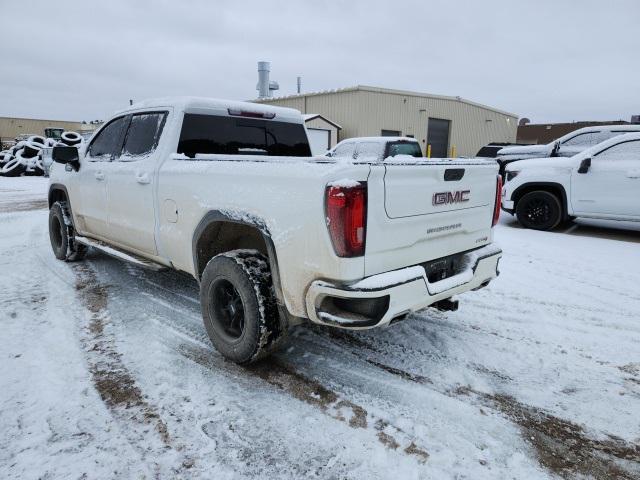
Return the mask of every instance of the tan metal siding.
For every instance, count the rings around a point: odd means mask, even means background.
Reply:
[[[271,99],[264,102],[295,108],[304,113],[318,113],[341,125],[340,140],[358,136],[379,136],[382,129],[399,130],[404,135],[413,135],[418,139],[424,150],[426,146],[428,117],[451,120],[450,147],[455,146],[457,156],[473,156],[483,146],[491,142],[515,142],[517,127],[517,117],[508,115],[462,101],[433,97],[361,90],[356,89],[304,96],[279,99]]]

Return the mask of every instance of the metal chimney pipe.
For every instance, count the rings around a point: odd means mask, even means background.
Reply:
[[[298,76],[297,79],[297,93],[300,94],[301,92],[302,85],[302,81],[301,76]]]
[[[258,64],[258,80],[257,89],[259,93],[259,98],[268,98],[270,93],[269,88],[269,84],[270,62],[260,61]]]

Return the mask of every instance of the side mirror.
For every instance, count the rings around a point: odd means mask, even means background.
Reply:
[[[578,173],[583,174],[587,173],[589,170],[591,166],[591,158],[586,158],[584,159],[583,159],[577,171]]]
[[[550,157],[557,157],[560,149],[560,142],[558,141],[556,141],[553,147],[551,152]]]
[[[56,163],[67,164],[71,166],[74,170],[78,170],[80,165],[78,149],[73,146],[54,146],[52,152],[52,158]]]

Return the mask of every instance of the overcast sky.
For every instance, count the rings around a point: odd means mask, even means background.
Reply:
[[[337,1],[129,1],[50,1],[0,0],[2,23],[0,46],[0,115],[73,120],[104,119],[133,100],[170,95],[193,95],[235,99],[256,98],[257,60],[271,61],[271,79],[280,82],[280,95],[295,93],[296,75],[303,77],[303,92],[331,89],[361,84],[463,97],[530,118],[534,122],[626,119],[640,111],[640,0],[551,0],[405,1],[401,0]]]

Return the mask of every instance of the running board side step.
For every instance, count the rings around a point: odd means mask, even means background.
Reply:
[[[80,236],[75,236],[74,240],[79,243],[89,247],[92,247],[108,255],[118,259],[126,261],[132,264],[149,270],[158,271],[167,270],[168,267],[151,261],[131,253],[125,252],[116,247],[107,244],[101,241]]]

